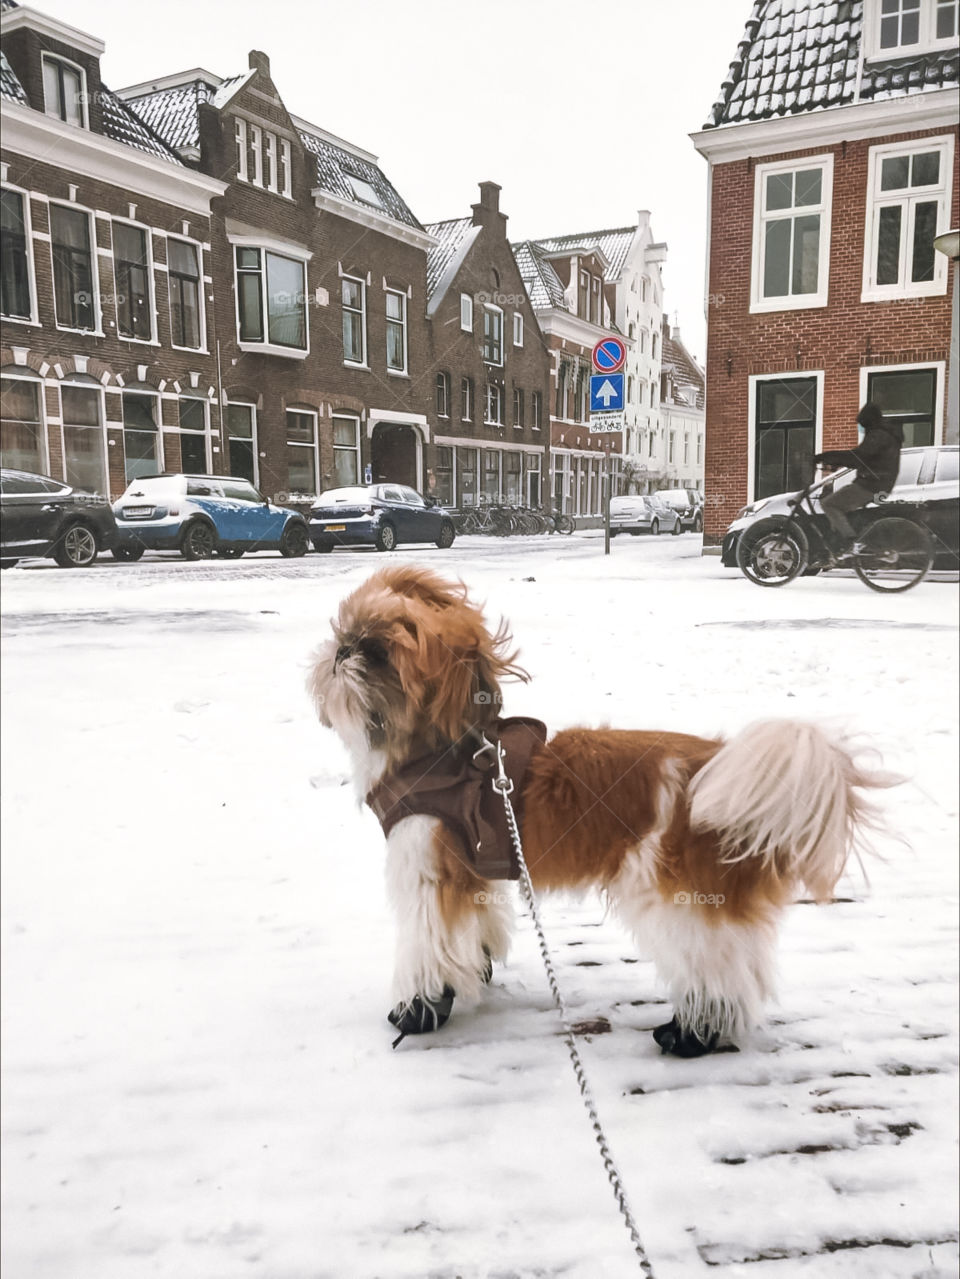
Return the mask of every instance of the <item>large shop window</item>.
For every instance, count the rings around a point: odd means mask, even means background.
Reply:
[[[756,384],[755,443],[755,499],[800,489],[812,479],[815,447],[817,408],[817,381],[814,377],[759,380]]]
[[[123,337],[149,341],[153,335],[149,258],[146,231],[142,228],[121,222],[113,222],[113,240],[118,333]]]
[[[97,316],[89,214],[78,209],[57,205],[50,205],[50,214],[56,323],[59,327],[80,330],[96,330]]]
[[[188,474],[204,474],[208,472],[209,466],[207,451],[207,405],[203,399],[183,397],[179,402],[179,413],[181,460],[181,469]]]
[[[201,321],[201,277],[198,245],[168,237],[167,254],[172,345],[196,350],[204,345]]]
[[[35,473],[45,473],[41,406],[42,385],[39,380],[8,377],[4,376],[0,385],[0,461],[3,467]]]
[[[476,506],[478,497],[477,478],[478,449],[458,446],[456,450],[457,482],[457,491],[459,495],[459,504],[463,508]]]
[[[158,474],[162,469],[161,448],[158,425],[159,404],[156,395],[148,393],[124,392],[122,396],[123,409],[125,469],[127,484],[142,476]]]
[[[236,246],[236,257],[238,322],[240,342],[261,343],[293,350],[307,350],[306,327],[305,269],[303,261],[258,248]]]
[[[252,404],[232,403],[226,406],[230,473],[233,477],[246,479],[255,486],[256,482],[256,410]]]
[[[907,370],[878,371],[867,374],[867,399],[876,402],[887,420],[901,425],[904,435],[904,447],[929,446],[935,443],[935,422],[938,376],[938,369],[927,367]]]
[[[102,410],[102,392],[98,387],[63,385],[61,391],[65,475],[67,483],[79,491],[106,495],[108,489],[105,467]],[[135,477],[128,473],[127,480]]]
[[[454,506],[454,499],[453,448],[448,446],[437,446],[436,451],[436,460],[435,467],[436,483],[435,496],[442,506]]]
[[[503,479],[504,495],[506,502],[516,505],[522,501],[521,485],[522,481],[522,455],[518,452],[506,451],[503,456]]]
[[[334,470],[334,487],[342,487],[359,484],[360,478],[359,420],[355,417],[335,416],[333,420]]]
[[[315,496],[317,492],[317,417],[315,413],[299,410],[288,410],[286,414],[287,438],[288,492]]]
[[[935,251],[933,242],[939,231],[949,226],[950,202],[949,180],[952,173],[953,141],[950,137],[918,144],[880,147],[871,149],[868,175],[869,221],[865,254],[863,299],[867,301],[898,297],[922,296],[946,291],[948,257]]]
[[[833,160],[828,156],[803,163],[759,165],[756,172],[754,236],[751,310],[760,311],[826,305],[828,285],[830,208],[831,201]]]
[[[0,194],[0,229],[3,250],[0,256],[0,312],[5,318],[29,320],[33,318],[30,278],[25,203],[23,194],[5,188]]]
[[[496,502],[500,500],[500,452],[496,450],[483,450],[482,456],[483,460],[483,494],[487,501]]]

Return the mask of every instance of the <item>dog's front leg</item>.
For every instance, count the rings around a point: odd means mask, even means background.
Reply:
[[[504,956],[508,937],[508,913],[506,899],[465,865],[436,819],[416,815],[403,820],[392,830],[387,843],[388,888],[396,915],[397,931],[394,989],[396,1003],[388,1019],[405,1034],[438,1030],[449,1018],[455,997],[475,998],[488,978],[490,959]]]

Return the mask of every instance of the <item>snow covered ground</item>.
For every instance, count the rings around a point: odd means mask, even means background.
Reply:
[[[390,1048],[391,921],[384,897],[380,828],[346,787],[346,759],[334,736],[316,725],[302,687],[307,658],[339,600],[384,558],[357,552],[290,563],[265,555],[230,564],[140,563],[74,571],[22,566],[3,575],[4,816],[4,1262],[8,1279],[603,1279],[638,1274],[571,1072],[528,921],[478,1009],[458,1009],[443,1032]],[[728,733],[756,717],[799,716],[864,732],[910,780],[883,799],[893,832],[865,884],[857,871],[840,888],[836,905],[792,907],[782,930],[780,1002],[748,1051],[687,1061],[660,1056],[648,1030],[667,1018],[651,967],[597,902],[545,904],[545,923],[574,1019],[608,1017],[612,1031],[584,1038],[581,1052],[657,1278],[926,1279],[956,1275],[957,584],[931,582],[904,596],[880,597],[853,579],[810,578],[767,592],[700,554],[698,539],[619,539],[606,560],[597,534],[525,541],[460,540],[453,549],[397,552],[463,576],[491,614],[509,617],[534,682],[510,690],[506,712],[538,714],[553,728],[584,723]]]

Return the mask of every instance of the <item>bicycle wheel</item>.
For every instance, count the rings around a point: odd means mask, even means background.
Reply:
[[[924,579],[932,564],[934,556],[930,538],[926,529],[910,520],[899,517],[883,517],[870,525],[858,539],[859,550],[853,554],[853,567],[859,578],[870,588],[880,592],[899,593],[910,589]]]
[[[567,514],[557,513],[555,516],[555,523],[556,531],[561,534],[573,534],[575,525],[573,518]]]
[[[477,515],[472,512],[468,512],[461,517],[460,528],[461,533],[466,535],[477,534],[480,530],[479,521]]]
[[[737,564],[745,576],[756,585],[767,587],[779,587],[795,579],[806,567],[809,550],[808,540],[799,525],[778,519],[758,521],[756,526],[744,531],[737,544]]]

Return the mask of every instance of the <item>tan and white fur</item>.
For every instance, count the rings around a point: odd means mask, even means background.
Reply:
[[[859,766],[849,745],[809,723],[777,719],[752,725],[728,741],[675,732],[577,728],[560,731],[533,757],[525,784],[522,831],[525,855],[535,891],[599,889],[653,961],[674,1002],[674,1020],[654,1032],[664,1051],[690,1056],[740,1041],[761,1019],[763,1006],[772,994],[776,929],[780,914],[804,889],[817,900],[829,898],[851,852],[877,820],[862,791],[898,780]],[[342,602],[331,638],[316,653],[308,684],[322,723],[337,730],[351,757],[361,798],[389,770],[435,751],[470,746],[500,710],[502,680],[525,677],[504,626],[492,634],[464,587],[416,566],[402,566],[378,571]],[[475,999],[489,975],[489,960],[506,957],[511,923],[505,886],[481,879],[467,866],[444,827],[434,818],[415,816],[400,820],[387,839],[387,880],[398,926],[393,996],[401,1010],[452,992],[462,999]]]

